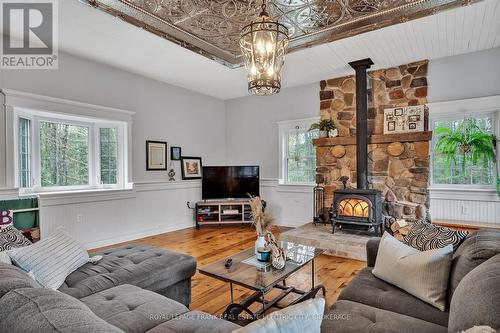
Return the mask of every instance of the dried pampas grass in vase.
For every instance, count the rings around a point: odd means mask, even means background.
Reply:
[[[260,248],[265,247],[266,243],[265,237],[266,233],[270,232],[270,228],[274,221],[274,217],[270,214],[264,210],[263,201],[260,197],[250,197],[249,204],[251,208],[251,213],[253,221],[253,225],[255,226],[257,235],[257,239],[255,245],[255,253],[257,253],[257,249]]]

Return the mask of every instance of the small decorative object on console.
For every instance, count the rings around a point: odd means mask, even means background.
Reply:
[[[232,264],[233,264],[233,260],[230,258],[228,258],[225,263],[225,267],[228,269],[231,268]]]

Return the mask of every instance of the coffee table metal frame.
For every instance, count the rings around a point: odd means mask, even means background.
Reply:
[[[225,319],[236,322],[241,322],[240,314],[244,312],[248,315],[250,321],[256,320],[266,314],[269,309],[274,308],[282,309],[282,308],[296,304],[308,299],[315,297],[321,289],[323,296],[326,292],[324,286],[320,285],[316,286],[314,274],[315,270],[314,260],[316,255],[322,254],[323,250],[315,249],[315,255],[302,262],[295,262],[287,259],[287,263],[295,264],[296,266],[267,285],[259,287],[234,279],[219,273],[215,273],[205,266],[212,266],[216,264],[224,265],[225,259],[199,268],[199,272],[203,274],[228,283],[230,288],[230,302],[223,315]],[[311,263],[311,289],[304,291],[291,286],[287,286],[286,279],[309,263]],[[239,285],[245,288],[256,291],[254,293],[243,300],[239,303],[235,303],[234,296],[233,284]],[[277,304],[283,299],[291,293],[301,295],[289,304],[285,306]],[[266,300],[265,295],[274,289],[278,289],[282,291],[271,300]],[[256,312],[251,311],[249,308],[253,303],[259,303],[263,306]],[[275,272],[280,272],[272,267],[269,271],[259,271],[263,274]],[[247,253],[251,256],[250,248],[235,255]],[[254,267],[257,272],[260,268]]]

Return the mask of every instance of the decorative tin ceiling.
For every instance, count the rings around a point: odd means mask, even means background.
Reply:
[[[244,26],[257,18],[260,11],[261,0],[88,0],[79,0],[118,17],[130,23],[143,28],[198,53],[231,67],[236,67],[243,63],[238,43],[241,31]],[[351,36],[409,20],[433,14],[438,11],[471,3],[480,0],[268,0],[268,11],[271,17],[288,27],[290,37],[289,52]]]

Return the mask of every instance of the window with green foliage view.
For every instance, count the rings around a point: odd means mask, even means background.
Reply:
[[[313,139],[318,137],[318,131],[296,130],[298,131],[292,131],[288,133],[287,146],[287,155],[286,159],[287,165],[287,182],[292,183],[315,183],[316,165],[316,157],[315,148],[312,143]]]
[[[118,143],[117,128],[99,128],[100,152],[100,164],[101,168],[100,179],[102,184],[117,184],[117,176],[118,170],[117,166],[118,152]]]
[[[17,182],[24,193],[69,190],[77,190],[125,187],[124,179],[126,174],[126,166],[123,160],[125,156],[125,144],[126,126],[123,122],[73,116],[63,116],[56,114],[34,111],[32,115],[27,112],[20,112],[17,121],[18,178]]]
[[[432,158],[432,180],[434,185],[475,185],[482,186],[494,185],[495,179],[495,174],[493,162],[489,162],[486,166],[481,163],[474,165],[470,163],[466,163],[465,170],[462,170],[462,156],[457,152],[456,162],[448,167],[446,163],[446,157],[434,151]],[[494,115],[484,116],[476,118],[476,123],[481,129],[494,133]],[[455,129],[464,121],[463,117],[459,119],[446,119],[434,121],[434,128],[445,127]],[[439,138],[438,133],[433,140],[434,148]]]
[[[41,187],[60,186],[77,186],[89,184],[89,128],[87,127],[41,121],[40,124],[40,159]]]

